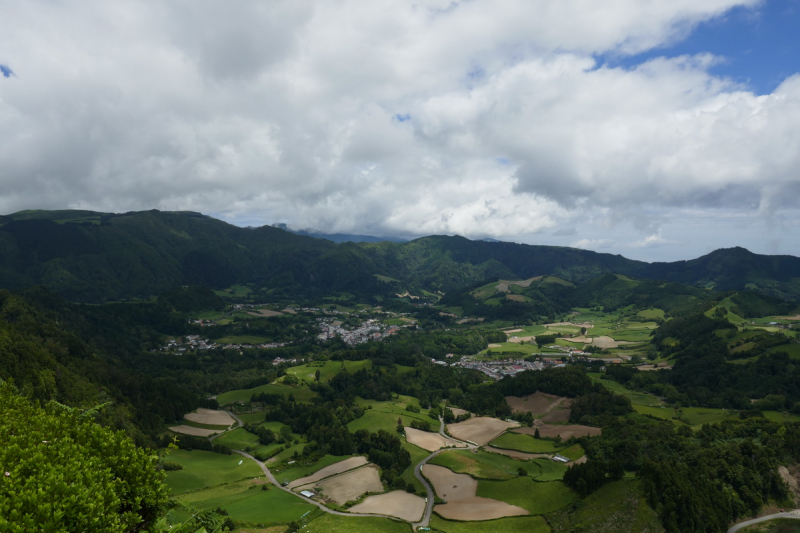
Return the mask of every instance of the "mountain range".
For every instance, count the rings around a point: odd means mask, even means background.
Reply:
[[[241,228],[199,213],[147,211],[117,214],[74,210],[24,211],[0,217],[0,289],[42,285],[73,301],[96,302],[149,297],[186,283],[220,289],[239,284],[252,284],[277,297],[300,298],[348,293],[362,297],[405,291],[455,291],[490,279],[524,279],[547,274],[580,283],[609,272],[644,279],[664,280],[720,290],[750,289],[786,299],[800,298],[800,258],[786,255],[776,256],[757,255],[742,248],[721,249],[689,261],[648,263],[614,255],[573,248],[470,240],[459,236],[429,236],[406,242],[334,242],[321,238],[297,234],[275,227]]]

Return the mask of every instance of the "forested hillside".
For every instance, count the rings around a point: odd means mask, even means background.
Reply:
[[[273,227],[241,228],[192,212],[164,212],[152,211],[115,214],[78,211],[26,211],[0,218],[0,287],[10,289],[41,284],[74,301],[94,302],[151,297],[185,283],[221,289],[237,284],[251,284],[270,297],[313,298],[346,292],[374,302],[399,292],[438,291],[448,293],[491,279],[525,279],[549,274],[572,282],[583,282],[609,272],[641,278],[673,281],[720,290],[749,288],[783,298],[800,297],[800,259],[790,256],[760,256],[738,248],[718,251],[691,261],[649,264],[614,255],[570,248],[468,240],[462,237],[432,236],[405,243],[339,243],[295,234]]]

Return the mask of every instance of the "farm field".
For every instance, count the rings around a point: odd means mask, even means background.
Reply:
[[[269,453],[276,449],[281,448],[284,444],[275,443],[268,445],[263,445],[259,444],[257,436],[246,431],[242,428],[238,428],[224,433],[214,439],[214,443],[224,445],[234,450],[248,451],[251,453]]]
[[[425,509],[426,502],[423,498],[404,491],[394,491],[384,494],[369,496],[362,502],[350,508],[349,511],[355,513],[369,513],[382,514],[399,518],[409,521],[416,521],[420,519]]]
[[[292,489],[324,479],[324,478],[338,474],[366,465],[368,461],[365,457],[352,457],[321,467],[317,465],[312,465],[319,468],[313,474],[303,477],[297,478],[288,485],[288,488]],[[327,456],[333,458],[336,456]]]
[[[165,460],[169,462],[179,463],[183,466],[183,470],[168,471],[166,477],[166,483],[172,494],[178,494],[245,479],[264,476],[259,467],[253,461],[243,460],[238,454],[228,455],[196,450],[192,451],[174,450],[169,453]]]
[[[502,501],[525,509],[532,514],[545,514],[558,510],[580,499],[578,494],[569,488],[562,481],[537,482],[528,477],[518,477],[507,481],[495,481],[483,480],[479,482],[477,495],[483,497]]]
[[[563,398],[553,395],[539,392],[523,397],[507,396],[506,401],[511,407],[513,411],[522,412],[530,412],[535,418],[542,416],[555,406],[559,400],[563,402]]]
[[[478,482],[467,474],[457,474],[444,467],[433,465],[426,465],[424,472],[425,477],[429,479],[439,497],[448,503],[434,506],[434,512],[447,519],[469,521],[491,519],[528,514],[524,508],[508,504],[502,501],[477,496]]]
[[[215,429],[209,429],[196,427],[186,424],[180,424],[182,425],[170,426],[168,429],[173,432],[186,435],[203,437],[207,437],[221,432],[221,430]]]
[[[341,506],[350,501],[355,500],[365,493],[381,493],[385,491],[380,479],[378,466],[368,465],[363,467],[333,476],[328,477],[323,480],[308,485],[304,488],[311,491],[315,487],[319,487],[323,497],[331,499]]]
[[[348,459],[353,459],[353,463],[348,463],[343,466],[331,468],[329,475],[333,475],[338,467],[340,472],[355,467],[355,463],[366,464],[366,459],[349,456],[343,456],[325,455],[320,460],[315,463],[309,464],[301,464],[297,463],[290,465],[281,465],[275,468],[271,467],[271,471],[280,482],[289,481],[293,481],[310,475],[324,468],[331,466]],[[276,464],[286,460],[289,457],[280,457],[286,453],[286,451],[275,456],[274,461]],[[354,465],[346,468],[347,464]],[[298,446],[300,449],[303,445]]]
[[[320,381],[328,381],[339,372],[346,370],[352,373],[365,368],[368,369],[372,367],[372,360],[363,360],[361,361],[326,361],[321,364],[317,362],[310,363],[293,367],[287,369],[287,374],[295,375],[298,379],[310,382],[315,381],[316,370],[320,370]]]
[[[582,425],[543,425],[529,428],[527,427],[514,430],[511,432],[533,436],[538,428],[541,437],[548,437],[553,438],[559,435],[563,440],[567,440],[572,437],[595,436],[600,435],[602,431],[600,428]]]
[[[552,528],[553,533],[588,533],[625,531],[641,533],[663,533],[664,531],[655,512],[647,504],[641,494],[640,481],[624,479],[603,486],[577,505],[564,508],[556,512],[548,514],[547,518]]]
[[[441,448],[452,447],[461,448],[466,446],[466,445],[454,440],[444,438],[438,433],[428,432],[409,427],[405,427],[406,438],[408,442],[429,451],[435,451]]]
[[[551,530],[545,519],[540,516],[520,517],[514,517],[498,519],[489,521],[469,522],[470,523],[446,520],[435,515],[431,517],[430,527],[435,531],[445,533],[495,533],[499,532],[506,533],[550,533]]]
[[[411,528],[407,523],[393,520],[388,518],[379,518],[363,517],[359,518],[338,516],[327,513],[323,513],[318,517],[309,522],[302,531],[305,533],[411,533]],[[285,531],[284,527],[281,532]]]
[[[261,393],[274,394],[280,394],[285,396],[294,395],[296,401],[307,402],[317,394],[303,386],[294,387],[281,384],[267,384],[249,389],[239,389],[226,392],[217,396],[217,400],[220,406],[230,405],[236,402],[241,402],[248,403],[253,394]]]
[[[446,425],[449,434],[458,439],[473,442],[481,445],[486,444],[500,434],[510,428],[519,426],[518,423],[506,422],[495,418],[485,417],[474,417],[459,423]]]
[[[270,484],[256,483],[251,480],[212,487],[183,495],[179,498],[185,505],[200,509],[214,509],[220,507],[225,509],[233,520],[254,523],[285,523],[300,519],[306,512],[313,511],[316,507],[305,502],[301,499],[275,487]],[[265,491],[262,486],[269,487]]]
[[[184,418],[190,421],[205,425],[220,426],[224,428],[230,427],[235,421],[228,412],[221,410],[217,410],[198,408],[195,412],[186,414]]]
[[[508,480],[517,477],[519,467],[524,468],[532,478],[541,481],[560,480],[567,469],[566,465],[546,459],[518,460],[502,455],[483,451],[476,453],[465,450],[461,451],[456,450],[442,453],[430,461],[430,464],[434,464],[448,468],[454,472],[467,474],[477,479]]]
[[[528,453],[556,453],[565,446],[557,444],[552,440],[535,439],[533,436],[520,433],[504,433],[497,438],[491,441],[491,445],[498,448],[516,450]]]

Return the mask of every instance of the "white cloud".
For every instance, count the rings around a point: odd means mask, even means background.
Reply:
[[[734,6],[758,6],[757,0],[610,0],[602,3],[573,0],[533,2],[518,0],[329,1],[279,0],[261,5],[179,0],[164,2],[0,1],[4,19],[3,59],[19,76],[0,80],[0,211],[69,206],[118,211],[155,208],[198,210],[252,225],[284,221],[295,227],[388,234],[454,233],[530,241],[564,226],[583,236],[600,228],[612,234],[628,223],[644,243],[672,219],[648,216],[652,211],[739,209],[777,219],[800,208],[800,75],[788,79],[771,95],[757,96],[706,71],[717,58],[708,55],[654,60],[632,69],[597,68],[593,54],[631,54],[684,37],[697,23],[721,15]],[[623,239],[593,236],[580,239],[581,246],[622,246]]]

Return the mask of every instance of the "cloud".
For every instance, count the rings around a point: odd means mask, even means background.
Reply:
[[[181,0],[154,3],[125,0],[116,3],[33,0],[21,3],[3,2],[5,44],[9,62],[26,65],[24,81],[4,85],[0,94],[0,166],[0,211],[69,207],[121,211],[155,208],[192,209],[251,225],[285,222],[294,227],[383,234],[457,233],[470,236],[536,240],[546,234],[566,239],[598,227],[612,235],[628,224],[639,233],[629,243],[659,233],[675,219],[652,212],[741,210],[776,219],[800,207],[800,76],[790,77],[771,94],[759,97],[707,71],[717,58],[707,54],[657,59],[628,69],[597,65],[596,54],[632,54],[678,41],[700,23],[723,15],[735,6],[758,7],[757,0],[674,0],[670,2],[485,0],[478,2],[427,0],[414,2],[277,0],[267,6]],[[625,239],[591,235],[586,242],[619,247]]]
[[[632,247],[637,248],[645,248],[649,247],[662,246],[670,244],[675,244],[676,242],[665,239],[659,235],[653,234],[631,244]]]
[[[607,239],[581,239],[574,242],[569,246],[576,248],[587,249],[592,249],[590,250],[609,248],[614,245],[614,241]]]

